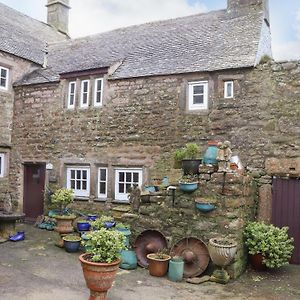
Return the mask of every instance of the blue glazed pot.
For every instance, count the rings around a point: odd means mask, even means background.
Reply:
[[[114,221],[112,222],[104,222],[104,227],[107,229],[114,227],[116,224],[116,222]]]
[[[64,238],[63,238],[65,250],[70,253],[73,253],[78,251],[80,246],[81,242],[80,240],[76,241],[69,241]]]
[[[152,192],[156,192],[156,190],[155,186],[145,186],[145,191]]]
[[[198,188],[198,183],[196,182],[192,183],[179,183],[179,187],[181,191],[188,193],[190,193],[194,191]]]
[[[196,203],[196,208],[202,212],[207,213],[212,211],[216,208],[213,204],[207,203]]]
[[[91,226],[92,225],[88,222],[79,222],[78,221],[77,226],[78,231],[89,231],[89,230]]]
[[[96,220],[98,216],[93,214],[89,214],[88,217],[88,219],[86,220],[91,221],[95,221]]]
[[[120,265],[120,268],[128,270],[132,270],[137,268],[137,259],[135,251],[131,250],[122,250],[121,253],[121,259],[122,261]]]
[[[9,237],[9,240],[11,241],[18,242],[16,241],[21,241],[25,239],[25,232],[23,231],[18,231],[20,232],[16,232],[18,233],[14,235]]]
[[[218,162],[216,158],[217,158],[217,154],[218,150],[217,146],[217,142],[209,142],[208,147],[204,155],[203,160],[203,164],[208,165],[208,164],[212,165],[216,165]]]

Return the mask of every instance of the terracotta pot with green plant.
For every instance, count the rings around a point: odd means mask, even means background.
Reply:
[[[178,149],[176,150],[174,158],[175,160],[175,165],[177,165],[177,167],[180,163],[185,175],[192,174],[198,174],[199,172],[199,166],[201,163],[200,154],[200,150],[199,146],[195,143],[187,143],[184,148]]]
[[[125,249],[124,243],[125,239],[124,235],[118,231],[102,228],[99,230],[93,231],[87,235],[87,240],[83,241],[83,244],[88,251],[87,253],[82,254],[79,258],[83,271],[84,276],[87,286],[90,290],[90,300],[105,300],[108,292],[112,285],[121,261],[120,256],[121,251]]]
[[[245,226],[244,233],[245,243],[248,249],[249,257],[251,263],[253,267],[257,270],[263,270],[269,268],[278,268],[288,264],[293,252],[294,247],[293,244],[293,238],[289,238],[288,233],[288,227],[284,227],[280,228],[273,225],[262,223],[264,222],[250,222]]]
[[[149,267],[149,274],[153,276],[160,277],[162,277],[166,275],[168,270],[169,261],[171,258],[171,256],[167,254],[165,250],[160,250],[162,251],[158,251],[155,253],[151,253],[147,255],[147,257],[149,264],[148,269]]]
[[[56,190],[54,194],[51,197],[51,202],[59,208],[60,213],[57,214],[53,216],[56,219],[57,225],[54,229],[61,234],[64,234],[73,232],[74,230],[72,223],[75,220],[76,216],[68,211],[67,208],[68,205],[73,202],[74,198],[73,191],[70,189],[65,188],[61,188],[61,189]]]

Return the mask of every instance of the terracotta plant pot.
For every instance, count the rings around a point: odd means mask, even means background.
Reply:
[[[89,300],[106,300],[108,291],[112,286],[114,279],[119,268],[119,265],[121,261],[120,259],[112,263],[101,263],[88,261],[86,258],[89,255],[85,253],[85,254],[80,255],[79,259],[81,263],[82,268],[87,287],[90,289],[90,295]]]
[[[76,217],[75,215],[66,216],[62,215],[63,216],[57,215],[55,215],[54,218],[56,219],[57,223],[56,228],[55,226],[54,230],[61,234],[63,234],[70,233],[74,231],[73,224],[72,224]]]
[[[171,256],[164,254],[163,257],[158,257],[156,253],[152,253],[147,255],[147,258],[149,262],[149,267],[148,265],[150,275],[158,277],[161,277],[165,276],[168,270],[168,267],[169,261],[171,258]]]
[[[267,270],[267,268],[265,264],[263,264],[263,258],[264,258],[262,254],[260,253],[252,255],[250,253],[249,256],[249,260],[253,269],[259,271],[263,271]]]

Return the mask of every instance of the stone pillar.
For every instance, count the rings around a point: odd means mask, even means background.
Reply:
[[[271,223],[272,213],[272,185],[270,184],[263,184],[259,189],[259,202],[257,216],[258,221],[263,221],[267,223]]]
[[[46,6],[48,8],[47,17],[47,23],[53,27],[57,30],[63,33],[68,35],[69,16],[69,12],[70,8],[69,4],[69,0],[48,0],[48,2]]]

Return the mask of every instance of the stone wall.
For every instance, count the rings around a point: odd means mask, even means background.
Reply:
[[[12,124],[13,116],[14,93],[12,83],[18,80],[32,68],[33,64],[27,61],[0,51],[0,66],[5,67],[9,69],[9,81],[8,90],[0,90],[0,153],[5,153],[5,174],[3,178],[0,178],[0,209],[1,207],[1,203],[5,193],[9,188],[9,166],[11,143]]]
[[[90,202],[79,202],[83,206],[104,206],[100,204],[93,205],[96,191],[96,167],[100,164],[108,164],[112,170],[114,166],[143,166],[145,185],[153,178],[168,175],[174,183],[179,175],[173,168],[173,151],[188,142],[195,142],[205,148],[207,140],[231,140],[234,154],[239,155],[244,165],[254,177],[258,186],[271,183],[272,175],[266,172],[265,163],[267,158],[276,158],[280,160],[284,158],[299,159],[300,134],[299,113],[299,93],[300,67],[298,62],[280,63],[269,62],[252,69],[218,72],[207,74],[194,74],[111,81],[107,81],[105,105],[101,108],[95,108],[68,110],[64,107],[66,83],[38,85],[16,88],[13,142],[14,149],[11,167],[12,189],[21,202],[23,186],[22,162],[52,162],[54,169],[49,176],[60,185],[65,185],[65,164],[90,164],[93,181],[91,185],[91,193]],[[187,81],[209,80],[209,110],[200,112],[187,112]],[[234,99],[224,99],[223,80],[234,80]],[[107,207],[113,199],[113,177],[112,179]]]

